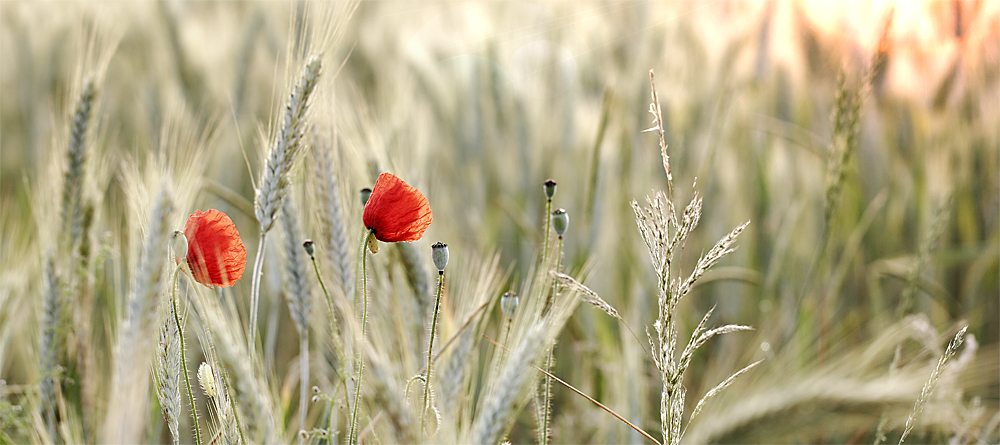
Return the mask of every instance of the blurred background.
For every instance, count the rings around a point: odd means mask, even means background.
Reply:
[[[334,142],[348,234],[361,229],[358,189],[371,186],[378,171],[390,170],[428,195],[435,221],[417,247],[422,252],[439,239],[451,245],[453,262],[497,255],[510,283],[528,274],[541,248],[546,218],[542,183],[550,177],[559,184],[552,205],[567,209],[571,222],[564,242],[565,268],[614,306],[638,335],[654,322],[656,280],[629,203],[667,187],[656,136],[651,131],[649,70],[655,72],[678,209],[697,191],[705,200],[701,223],[675,261],[684,273],[734,226],[751,221],[730,254],[681,302],[682,338],[715,305],[714,324],[741,323],[757,330],[715,338],[699,352],[685,381],[691,403],[734,371],[759,358],[768,359],[711,402],[688,432],[692,442],[871,442],[880,415],[888,412],[897,436],[923,381],[916,381],[897,399],[864,390],[890,369],[894,349],[877,346],[888,337],[904,336],[901,364],[926,377],[947,341],[966,323],[976,346],[938,393],[916,442],[998,440],[1000,270],[1000,2],[943,1],[748,1],[360,2],[333,45],[310,41],[304,28],[333,26],[302,3],[202,1],[120,2],[1,2],[0,9],[0,260],[3,264],[0,375],[9,382],[30,383],[36,296],[46,241],[38,228],[47,211],[36,193],[64,164],[67,124],[83,74],[100,72],[88,160],[94,167],[83,194],[95,205],[94,244],[128,243],[128,212],[120,165],[197,147],[202,150],[192,206],[178,213],[217,207],[232,216],[252,257],[257,237],[251,202],[267,144],[268,125],[278,119],[302,54],[324,53],[326,79],[313,103],[313,123]],[[640,346],[617,321],[589,307],[580,307],[560,336],[555,374],[652,431],[658,431],[660,385]],[[565,443],[640,441],[633,431],[564,388],[555,389],[554,438]],[[831,170],[838,153],[836,116],[852,110],[839,97],[855,95],[856,133],[842,167]],[[532,419],[525,414],[509,438],[514,442],[534,441]],[[125,285],[111,274],[97,286],[112,294]],[[235,294],[248,296],[249,282],[241,280]],[[277,299],[265,310],[288,312]],[[885,63],[868,71],[876,53]],[[280,335],[294,346],[293,329]],[[893,21],[879,44],[891,9]]]

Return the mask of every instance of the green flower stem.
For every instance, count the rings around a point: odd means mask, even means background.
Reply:
[[[439,271],[438,287],[437,289],[436,302],[433,314],[432,323],[427,356],[427,362],[425,378],[424,393],[421,417],[421,430],[425,431],[425,419],[426,413],[429,408],[430,402],[429,396],[431,389],[432,366],[433,362],[432,356],[433,352],[433,347],[435,336],[443,287],[444,275],[444,271]]]
[[[552,380],[550,375],[554,362],[553,350],[555,345],[549,347],[545,368],[546,372],[543,394],[544,400],[542,408],[541,425],[539,432],[539,443],[542,445],[548,445],[549,441],[549,428],[551,412],[551,396]],[[563,251],[563,237],[559,235],[558,252],[555,269],[556,271],[560,270]],[[555,296],[558,291],[558,280],[554,280],[550,301],[554,300]]]
[[[331,326],[331,334],[334,338],[333,344],[339,359],[343,360],[345,356],[341,345],[339,341],[336,337],[335,314],[332,299],[321,276],[316,259],[314,255],[310,255],[314,270],[325,296],[330,316]],[[346,387],[346,379],[342,372],[338,372],[338,377],[341,383]],[[345,390],[345,402],[348,410],[350,410],[350,403],[347,392]]]
[[[360,405],[361,390],[364,367],[364,340],[366,335],[367,313],[367,283],[366,262],[367,256],[365,249],[369,239],[373,234],[373,230],[368,230],[362,239],[360,246],[362,277],[362,291],[363,299],[362,322],[362,331],[361,340],[358,344],[358,369],[354,407],[351,422],[351,426],[348,440],[350,445],[356,444],[357,438],[356,434],[357,430],[357,418]]]
[[[548,254],[548,250],[550,234],[550,223],[552,202],[551,197],[547,199],[546,211],[543,220],[543,224],[545,233],[542,256],[542,264],[545,264]]]
[[[177,291],[178,275],[181,266],[179,263],[174,272],[171,300],[174,319],[178,330],[180,345],[182,368],[189,398],[194,425],[194,428],[197,444],[202,445],[202,441],[200,432],[200,428],[195,401],[190,381],[185,353],[184,332],[177,309],[176,295]]]

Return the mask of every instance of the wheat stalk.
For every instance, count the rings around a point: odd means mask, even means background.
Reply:
[[[319,56],[313,56],[308,61],[299,80],[292,90],[285,112],[282,126],[267,159],[255,198],[255,216],[261,227],[260,238],[252,275],[250,321],[248,340],[248,349],[255,352],[255,345],[261,274],[266,243],[266,236],[274,224],[284,200],[290,189],[290,171],[303,146],[302,142],[310,96],[317,85],[322,64]]]
[[[169,225],[174,209],[173,199],[168,185],[164,184],[156,199],[149,221],[148,233],[133,276],[131,289],[127,297],[124,318],[118,334],[113,372],[111,403],[104,430],[104,440],[122,443],[138,443],[145,423],[142,407],[147,398],[146,385],[148,377],[147,373],[150,349],[147,344],[153,337],[150,325],[157,308],[156,299],[162,293],[169,243],[172,231]]]

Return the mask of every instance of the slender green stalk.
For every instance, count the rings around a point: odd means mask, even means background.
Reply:
[[[539,431],[539,444],[546,445],[549,443],[549,434],[551,411],[551,392],[552,384],[551,371],[554,364],[554,357],[553,353],[555,344],[549,346],[546,362],[545,369],[543,400],[541,423]],[[562,254],[563,246],[563,237],[558,235],[558,251],[556,261],[555,270],[559,272],[561,265]],[[558,290],[558,280],[554,280],[553,285],[552,292],[549,298],[553,300]]]
[[[176,298],[178,278],[178,273],[181,267],[179,263],[174,272],[171,300],[174,319],[177,326],[180,344],[181,360],[184,377],[193,419],[196,441],[198,445],[202,445],[197,409],[190,381],[185,354],[184,331],[178,314]]]
[[[545,264],[548,256],[548,252],[550,233],[551,232],[549,219],[551,215],[552,209],[552,202],[551,198],[547,198],[546,212],[544,220],[545,234],[542,255],[542,264]]]
[[[334,338],[333,344],[339,359],[343,360],[344,354],[343,349],[339,341],[336,337],[335,312],[331,297],[319,271],[317,262],[315,256],[311,254],[311,259],[317,279],[324,293],[330,315],[331,331]],[[338,373],[340,381],[346,385],[346,381],[342,373]]]
[[[307,416],[308,406],[308,392],[309,366],[308,329],[300,335],[300,399],[299,403],[300,417],[300,431],[305,431],[305,420]],[[300,435],[300,443],[304,443],[305,439]]]
[[[319,270],[315,255],[310,254],[310,256],[317,278],[324,293],[330,314],[331,328],[332,335],[336,336],[336,330],[334,313],[334,308],[331,297]],[[347,389],[346,379],[343,372],[337,372],[338,377],[345,390],[345,405],[348,411],[350,411],[350,404],[349,395]],[[330,398],[330,412],[328,422],[328,431],[332,434],[335,415],[334,404],[334,397]],[[334,347],[340,360],[343,360],[344,356],[343,350],[338,340],[334,337]],[[333,444],[333,439],[329,437],[329,442]]]
[[[367,244],[369,239],[373,234],[373,230],[368,230],[362,239],[360,246],[362,277],[362,295],[363,301],[362,320],[361,324],[362,330],[360,342],[358,344],[358,369],[354,407],[351,420],[351,424],[348,442],[355,445],[357,438],[357,418],[360,404],[361,390],[364,367],[364,340],[366,335],[367,313],[368,298],[367,297],[367,282],[366,263],[367,255],[364,250]]]
[[[431,391],[432,363],[433,346],[435,337],[443,286],[444,276],[444,271],[439,271],[438,284],[436,296],[436,301],[432,321],[432,327],[430,335],[427,357],[427,362],[425,378],[424,393],[421,416],[421,430],[425,431],[425,418],[430,402],[429,395]]]
[[[266,245],[266,241],[267,231],[261,233],[252,274],[251,289],[250,323],[248,327],[247,337],[248,339],[248,350],[251,354],[251,356],[255,356],[255,349],[257,325],[257,312],[259,300],[263,262]]]

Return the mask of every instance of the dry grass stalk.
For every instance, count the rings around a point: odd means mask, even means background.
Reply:
[[[686,389],[683,385],[683,376],[689,365],[694,351],[716,334],[751,329],[745,326],[732,325],[706,330],[705,325],[712,311],[703,318],[679,358],[675,357],[679,335],[675,313],[680,300],[689,293],[695,282],[724,256],[733,251],[732,246],[736,238],[750,222],[739,225],[722,239],[707,253],[702,256],[689,276],[682,281],[680,276],[675,276],[671,269],[673,255],[684,246],[687,236],[697,227],[703,202],[696,192],[680,217],[676,215],[671,195],[672,181],[666,147],[663,137],[662,118],[651,71],[650,74],[653,103],[649,107],[655,126],[647,131],[657,131],[660,136],[659,143],[668,180],[668,193],[657,192],[654,199],[647,197],[648,207],[642,209],[636,201],[631,201],[640,233],[648,249],[657,276],[658,286],[658,316],[654,326],[657,336],[657,342],[650,341],[653,352],[653,360],[663,384],[660,408],[661,425],[664,444],[679,444],[686,428],[682,428],[683,409],[685,405]],[[699,406],[727,386],[738,376],[755,365],[755,363],[733,374],[701,399]]]
[[[929,378],[924,385],[911,413],[907,418],[904,430],[898,443],[902,444],[906,438],[913,429],[917,417],[922,411],[930,397],[938,380],[947,368],[949,361],[954,355],[963,342],[968,326],[964,326],[949,344],[945,351],[938,360],[936,365]]]
[[[166,182],[161,188],[150,215],[146,239],[132,277],[132,286],[125,302],[124,317],[120,325],[115,349],[111,401],[105,423],[103,440],[118,443],[136,443],[141,441],[141,434],[145,422],[144,407],[148,399],[147,384],[151,348],[149,344],[154,337],[151,324],[157,309],[156,298],[162,294],[166,280],[166,265],[172,229],[169,225],[174,211],[173,197]]]

